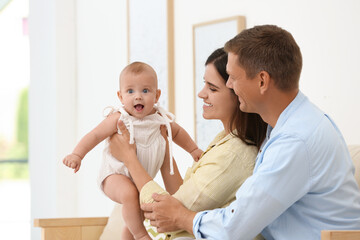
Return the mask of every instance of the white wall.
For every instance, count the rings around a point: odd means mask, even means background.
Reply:
[[[103,2],[83,0],[77,0],[77,45],[78,67],[77,71],[78,83],[78,103],[77,140],[78,140],[103,120],[103,109],[107,106],[116,106],[119,102],[117,97],[118,83],[118,78],[121,71],[127,63],[127,56],[126,39],[127,35],[126,22],[126,1],[107,1]],[[102,153],[102,144],[99,144],[96,148],[87,155],[83,162],[81,170],[78,173],[78,216],[107,216],[111,211],[113,204],[99,189],[97,185],[97,176],[100,165]]]
[[[71,0],[65,0],[60,2],[32,0],[29,6],[30,57],[30,69],[29,112],[29,158],[31,193],[31,218],[42,218],[55,217],[63,215],[69,215],[76,210],[76,204],[68,204],[64,199],[76,200],[76,179],[60,167],[60,159],[64,152],[74,141],[76,122],[75,105],[76,101],[75,36],[74,13],[74,7]],[[40,231],[32,228],[32,239],[40,239]]]
[[[126,1],[109,1],[105,2],[78,0],[64,0],[60,1],[52,0],[43,1],[39,0],[30,0],[29,11],[31,77],[29,98],[30,148],[31,218],[42,218],[88,216],[108,216],[114,204],[100,193],[96,184],[97,174],[101,157],[101,146],[96,147],[85,159],[80,170],[76,175],[62,164],[63,157],[72,151],[76,143],[83,135],[94,127],[103,119],[102,110],[108,105],[115,105],[117,101],[116,93],[118,86],[118,75],[127,62],[126,47]],[[40,229],[32,227],[32,239],[40,239]]]
[[[116,94],[118,74],[126,64],[126,0],[109,0],[104,2],[84,0],[43,1],[39,0],[30,0],[30,11],[29,15],[31,62],[30,107],[30,172],[32,192],[32,218],[103,216],[108,215],[114,204],[97,189],[96,180],[101,157],[101,144],[88,154],[83,162],[81,170],[74,176],[70,170],[62,166],[61,160],[67,152],[71,152],[76,142],[103,119],[102,111],[105,106],[118,104]],[[360,2],[356,0],[305,0],[301,1],[269,0],[175,0],[175,97],[177,121],[194,137],[193,103],[192,24],[238,15],[246,15],[247,27],[262,24],[276,24],[290,31],[298,42],[303,54],[304,63],[300,89],[314,102],[333,117],[349,144],[360,144],[360,132],[358,124],[360,122],[359,103],[360,78],[358,73],[360,50]],[[191,158],[179,148],[175,148],[175,155],[182,174],[191,163]],[[32,239],[40,239],[40,229],[32,229]]]
[[[284,28],[291,32],[302,50],[303,58],[303,69],[300,82],[300,88],[310,99],[333,118],[342,132],[348,144],[360,144],[360,110],[360,77],[357,71],[360,66],[360,14],[360,1],[354,0],[308,0],[298,1],[276,0],[241,0],[225,0],[221,1],[211,0],[175,0],[175,62],[176,80],[175,78],[177,120],[187,129],[193,131],[193,121],[191,117],[193,112],[193,98],[187,96],[193,90],[192,59],[192,25],[212,20],[238,15],[246,16],[247,28],[257,25],[266,24],[274,24]]]

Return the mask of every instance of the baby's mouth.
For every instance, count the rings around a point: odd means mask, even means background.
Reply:
[[[135,111],[139,111],[143,110],[144,106],[145,105],[139,104],[138,104],[133,107],[137,110]]]

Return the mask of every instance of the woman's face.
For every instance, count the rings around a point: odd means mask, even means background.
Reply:
[[[204,75],[205,85],[202,90],[198,93],[198,97],[203,99],[204,103],[203,108],[203,117],[206,119],[218,119],[222,121],[225,129],[228,128],[230,119],[237,107],[237,98],[235,94],[230,89],[226,87],[226,84],[224,80],[218,72],[212,63],[206,66]]]

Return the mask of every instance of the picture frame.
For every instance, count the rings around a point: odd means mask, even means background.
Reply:
[[[205,150],[210,142],[223,128],[221,121],[217,120],[205,120],[202,116],[202,112],[203,100],[198,97],[197,95],[204,86],[204,82],[203,78],[205,69],[205,63],[207,58],[214,50],[223,46],[229,40],[244,29],[246,24],[245,17],[243,16],[235,16],[232,17],[206,22],[193,25],[193,70],[194,88],[194,120],[195,140],[199,147],[201,149]]]

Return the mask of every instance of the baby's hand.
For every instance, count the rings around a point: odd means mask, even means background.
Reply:
[[[81,160],[83,159],[79,156],[75,154],[68,154],[63,160],[64,165],[73,169],[75,174],[79,169],[81,165]]]
[[[190,153],[194,160],[195,161],[197,162],[197,160],[198,162],[203,152],[201,149],[198,148],[194,150]]]

